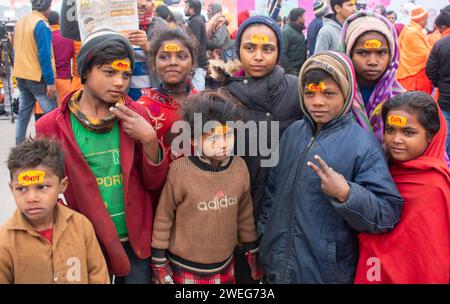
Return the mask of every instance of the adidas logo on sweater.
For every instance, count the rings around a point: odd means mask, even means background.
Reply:
[[[197,206],[199,210],[203,211],[214,210],[218,210],[222,208],[227,208],[230,206],[236,205],[237,203],[237,196],[231,197],[226,196],[223,191],[219,191],[214,197],[214,199],[208,202],[200,202]]]

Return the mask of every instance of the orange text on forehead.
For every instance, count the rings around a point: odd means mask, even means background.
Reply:
[[[254,44],[265,44],[269,43],[269,37],[267,35],[261,34],[256,34],[251,36],[251,42]]]
[[[214,134],[217,135],[223,136],[224,135],[228,132],[228,126],[226,125],[221,125],[223,126],[219,126],[215,128],[214,129]]]
[[[406,126],[407,122],[407,118],[402,116],[395,115],[392,115],[388,116],[388,124],[394,126],[402,127]]]
[[[30,170],[20,174],[18,177],[18,181],[20,185],[26,186],[34,184],[42,183],[44,181],[45,173],[45,172],[37,170]]]
[[[369,49],[377,49],[381,48],[382,44],[379,40],[373,39],[371,40],[367,40],[364,44],[364,48]]]
[[[167,52],[177,52],[181,51],[181,47],[177,44],[171,43],[167,44],[165,44],[164,47],[164,51]]]
[[[324,82],[320,82],[319,84],[311,83],[307,85],[307,87],[308,91],[315,92],[322,92],[326,90],[326,86]]]
[[[117,60],[113,62],[111,66],[112,66],[113,69],[120,71],[130,71],[130,63],[127,62],[122,60]]]

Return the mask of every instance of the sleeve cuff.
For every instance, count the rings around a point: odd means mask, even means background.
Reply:
[[[244,251],[252,251],[258,248],[258,242],[256,241],[253,242],[245,243],[242,244],[244,249]]]

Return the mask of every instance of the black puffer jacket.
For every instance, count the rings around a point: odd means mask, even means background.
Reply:
[[[440,106],[443,111],[450,111],[450,35],[449,35],[436,42],[429,56],[426,68],[426,73],[428,77],[433,83],[435,87],[439,88],[439,98],[438,102]]]
[[[239,100],[242,106],[242,114],[245,122],[254,121],[258,127],[258,136],[259,138],[260,127],[259,122],[268,122],[267,143],[262,143],[263,147],[271,148],[271,131],[273,121],[279,122],[279,132],[278,141],[286,128],[295,121],[302,118],[299,101],[298,90],[298,78],[292,75],[286,74],[283,68],[277,66],[271,73],[264,77],[259,79],[251,78],[234,78],[222,88]],[[255,219],[258,219],[260,203],[263,201],[265,184],[271,167],[261,167],[261,161],[272,158],[266,153],[261,153],[260,148],[256,147],[258,152],[256,156],[249,156],[249,138],[247,133],[246,140],[246,156],[243,157],[247,164],[251,178],[251,189],[254,208]],[[277,146],[275,151],[279,151]]]

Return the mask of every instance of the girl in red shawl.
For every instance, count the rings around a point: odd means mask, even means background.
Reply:
[[[157,88],[150,88],[141,90],[143,96],[137,101],[146,106],[149,111],[152,124],[156,131],[158,137],[164,144],[166,148],[169,148],[173,139],[176,135],[171,133],[172,124],[180,119],[178,111],[180,106],[189,95],[198,93],[190,84],[189,76],[195,68],[196,64],[197,52],[192,39],[180,29],[164,31],[157,37],[153,43],[149,57],[150,58],[149,67],[153,68],[163,83]]]
[[[431,96],[421,92],[409,92],[397,96],[383,106],[382,113],[384,124],[384,143],[391,160],[390,172],[405,202],[403,212],[398,224],[392,232],[376,235],[360,234],[360,257],[354,283],[401,283],[406,284],[433,283],[448,284],[450,279],[450,173],[445,158],[446,123],[436,103]]]

